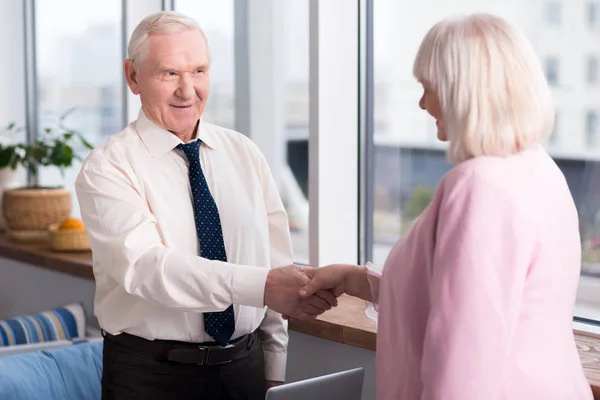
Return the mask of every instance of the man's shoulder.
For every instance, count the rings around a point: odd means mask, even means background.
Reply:
[[[118,162],[124,157],[126,157],[127,151],[138,145],[140,141],[135,128],[135,121],[126,126],[123,130],[109,137],[104,143],[92,150],[83,162],[83,166],[89,167],[91,166],[103,164],[105,162]]]
[[[227,128],[208,122],[203,121],[204,127],[213,140],[214,140],[231,150],[238,149],[250,153],[255,156],[260,156],[263,154],[251,138],[235,130]]]
[[[241,133],[233,129],[227,128],[208,121],[202,120],[203,129],[212,136],[229,140],[237,141],[242,142],[248,139],[248,137]]]

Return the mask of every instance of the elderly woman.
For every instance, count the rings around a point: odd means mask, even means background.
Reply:
[[[438,139],[449,142],[448,158],[458,164],[444,176],[429,206],[392,250],[384,266],[380,282],[365,266],[332,265],[308,272],[313,278],[300,295],[309,295],[324,287],[379,303],[377,351],[377,398],[409,400],[592,399],[592,394],[582,370],[572,331],[572,317],[580,268],[580,242],[577,211],[563,174],[541,146],[555,124],[552,97],[533,49],[521,33],[499,17],[479,14],[464,18],[443,20],[434,26],[424,38],[414,62],[414,75],[424,88],[418,105],[436,120]]]

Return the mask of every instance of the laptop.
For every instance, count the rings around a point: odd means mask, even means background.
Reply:
[[[354,369],[340,372],[291,383],[275,387],[269,389],[266,396],[266,400],[361,400],[364,375],[364,367]]]

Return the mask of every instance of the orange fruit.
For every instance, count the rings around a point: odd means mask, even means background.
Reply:
[[[84,225],[81,219],[75,218],[69,218],[62,222],[62,223],[59,228],[61,230],[85,230]]]

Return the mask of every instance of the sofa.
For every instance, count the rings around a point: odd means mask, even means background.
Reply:
[[[9,355],[0,357],[0,400],[93,400],[101,398],[102,350],[103,343],[98,340],[75,343],[69,346]]]
[[[101,398],[102,338],[99,331],[86,325],[86,316],[82,304],[74,303],[36,314],[15,316],[0,321],[0,400],[84,400]]]

